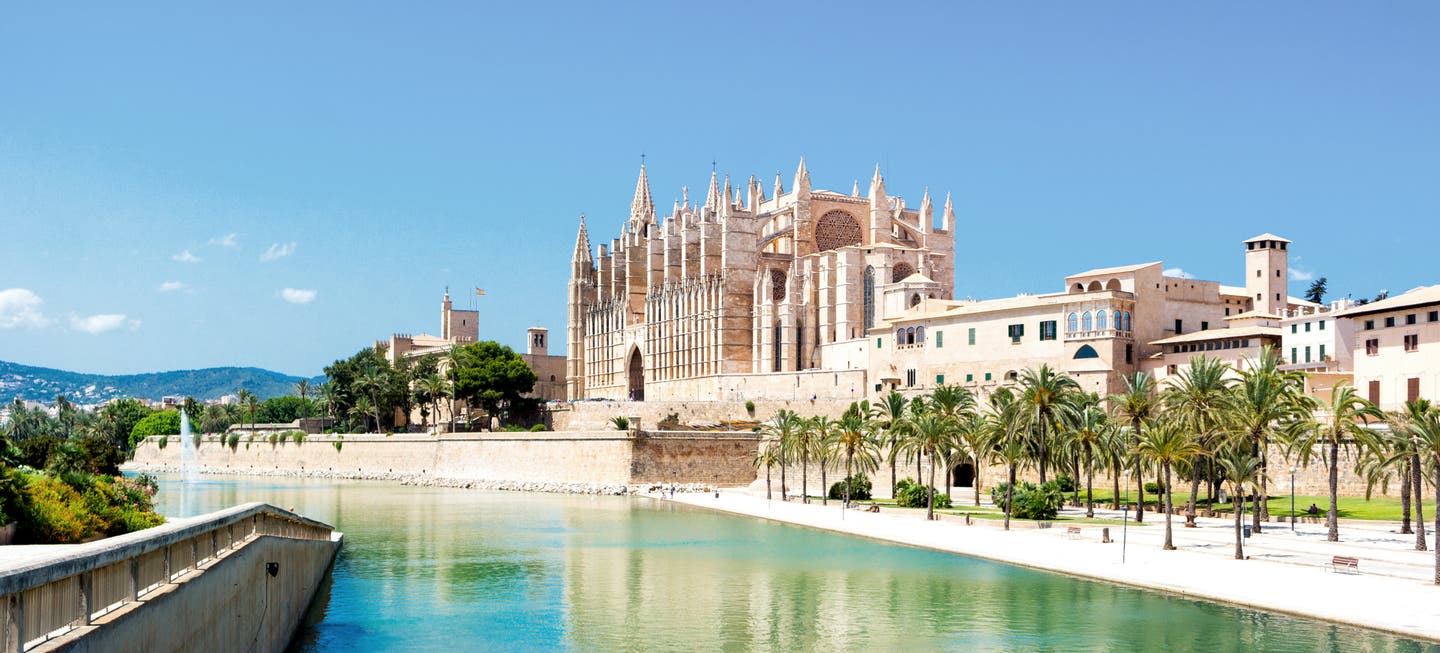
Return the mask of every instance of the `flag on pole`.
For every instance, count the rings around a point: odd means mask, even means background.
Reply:
[[[478,296],[483,296],[486,294],[484,290],[479,288],[475,288],[475,294]]]

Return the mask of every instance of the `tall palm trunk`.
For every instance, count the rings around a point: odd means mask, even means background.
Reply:
[[[1243,504],[1243,500],[1240,489],[1236,487],[1236,497],[1234,513],[1235,547],[1235,560],[1244,560],[1242,538],[1241,515]]]
[[[1328,533],[1327,540],[1333,542],[1339,542],[1338,529],[1338,464],[1339,434],[1334,432],[1329,454],[1328,484],[1329,500],[1329,509],[1327,515]]]
[[[1198,493],[1202,475],[1200,471],[1203,461],[1196,460],[1192,468],[1192,474],[1191,491],[1186,512],[1186,520],[1185,525],[1188,527],[1197,527],[1195,520],[1197,513]],[[1167,482],[1167,493],[1168,491],[1168,480]]]
[[[1411,472],[1410,460],[1406,459],[1402,467],[1400,496],[1402,516],[1401,534],[1412,534],[1413,530],[1411,524]]]
[[[897,441],[892,433],[889,445],[890,468],[891,474],[891,499],[896,498],[898,480],[897,479],[897,463],[896,450]]]
[[[1112,477],[1112,510],[1120,510],[1120,477],[1121,473],[1119,461],[1115,460],[1111,465],[1110,474]]]
[[[782,454],[779,459],[781,492],[782,501],[788,501],[787,494],[786,471],[787,462]]]
[[[1173,550],[1177,547],[1173,546],[1172,527],[1173,499],[1173,492],[1171,488],[1171,465],[1169,461],[1163,463],[1164,484],[1162,502],[1162,509],[1165,514],[1165,539],[1163,550]]]
[[[974,491],[974,506],[980,507],[981,477],[978,461],[978,456],[971,456],[973,473],[972,478],[972,487]]]
[[[1136,474],[1137,492],[1137,509],[1135,517],[1137,524],[1143,523],[1143,519],[1145,502],[1145,494],[1143,476],[1143,464],[1138,456],[1136,456],[1135,468]],[[1131,446],[1138,445],[1140,433],[1140,419],[1135,417],[1132,421],[1132,432],[1133,440]]]
[[[1435,583],[1440,585],[1440,509],[1435,510],[1435,522],[1433,531],[1436,539],[1434,548],[1436,561],[1435,566]],[[1440,508],[1440,455],[1437,455],[1432,462],[1436,471],[1436,478],[1434,483],[1435,495],[1436,501],[1434,505]]]
[[[1266,457],[1267,447],[1263,435],[1257,433],[1256,440],[1256,446],[1258,450],[1259,470],[1259,494],[1253,510],[1252,524],[1253,532],[1258,534],[1262,532],[1263,522],[1268,519],[1268,494],[1266,472],[1267,461]],[[1214,501],[1214,495],[1212,495],[1212,508]]]
[[[820,471],[822,487],[822,506],[828,506],[828,483],[826,461],[822,459],[820,462]]]
[[[1423,514],[1423,503],[1421,499],[1423,495],[1423,488],[1420,456],[1417,454],[1411,457],[1410,464],[1413,470],[1412,483],[1415,489],[1416,545],[1416,551],[1427,551],[1427,546],[1425,539],[1425,526]],[[1437,516],[1440,516],[1440,504],[1436,504]]]
[[[1016,468],[1013,464],[1009,466],[1009,481],[1006,491],[1006,496],[1004,528],[1007,532],[1010,528],[1010,518],[1013,507],[1013,492],[1016,481]]]
[[[846,475],[844,481],[844,499],[842,505],[842,510],[848,509],[850,498],[851,474],[851,470],[853,454],[852,452],[847,451],[846,460],[846,467],[845,471]]]
[[[929,484],[927,496],[927,520],[934,520],[934,498],[936,493],[934,485],[935,475],[935,455],[932,453],[930,457],[929,474]]]
[[[766,465],[766,479],[767,501],[771,500],[773,497],[771,486],[771,471],[772,465],[768,463]]]
[[[802,502],[808,504],[810,500],[808,494],[808,451],[802,451]]]
[[[1042,486],[1046,482],[1047,478],[1046,469],[1047,471],[1046,432],[1046,423],[1042,414],[1039,420],[1040,425],[1039,432],[1038,452],[1039,464],[1039,481]]]
[[[1088,445],[1086,447],[1086,504],[1087,508],[1086,515],[1087,518],[1094,518],[1094,513],[1093,490],[1092,490],[1093,479],[1093,456]]]

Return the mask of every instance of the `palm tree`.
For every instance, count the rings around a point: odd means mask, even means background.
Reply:
[[[1367,481],[1367,499],[1374,484],[1387,484],[1392,468],[1402,476],[1402,494],[1414,493],[1415,529],[1403,528],[1409,525],[1410,507],[1407,495],[1402,504],[1402,534],[1412,532],[1416,537],[1416,550],[1423,551],[1427,550],[1423,512],[1422,458],[1426,453],[1423,443],[1415,438],[1409,426],[1424,420],[1433,409],[1430,401],[1423,399],[1406,402],[1405,410],[1399,414],[1387,415],[1391,431],[1387,436],[1376,433],[1367,446],[1361,450],[1357,470]]]
[[[1367,400],[1359,396],[1354,387],[1345,382],[1332,387],[1329,401],[1321,406],[1325,421],[1313,419],[1307,420],[1297,432],[1291,448],[1297,450],[1302,464],[1307,464],[1317,445],[1328,447],[1327,457],[1328,475],[1329,509],[1327,514],[1328,540],[1334,542],[1339,541],[1338,530],[1338,469],[1340,449],[1345,448],[1352,451],[1366,445],[1373,447],[1373,433],[1366,425],[1370,419],[1383,420],[1384,414]]]
[[[974,505],[979,507],[981,487],[980,458],[989,446],[989,431],[986,427],[986,419],[972,410],[959,415],[956,425],[956,444],[962,456],[968,456],[974,470],[973,479]]]
[[[786,467],[790,458],[789,454],[795,450],[795,444],[796,434],[802,430],[803,420],[793,411],[781,409],[770,422],[764,426],[764,432],[776,442],[778,460],[781,476],[781,489],[782,501],[787,501]]]
[[[349,410],[351,418],[359,417],[361,421],[362,426],[369,426],[365,423],[372,417],[374,407],[369,397],[362,395],[356,398]]]
[[[1133,449],[1134,454],[1159,464],[1162,470],[1163,484],[1162,510],[1165,514],[1165,535],[1164,550],[1174,550],[1172,531],[1173,493],[1171,473],[1173,465],[1186,461],[1205,454],[1204,450],[1196,439],[1191,436],[1178,422],[1170,419],[1153,420],[1146,424],[1142,435]]]
[[[954,430],[953,437],[949,439],[950,448],[945,452],[946,468],[946,495],[950,497],[951,475],[958,461],[970,459],[972,450],[969,443],[959,433],[975,415],[976,401],[973,393],[960,385],[942,384],[934,390],[928,403],[930,408],[942,417],[950,420]]]
[[[1030,411],[1031,424],[1037,431],[1033,434],[1038,464],[1040,484],[1046,483],[1048,457],[1047,440],[1057,421],[1070,410],[1068,399],[1070,394],[1080,391],[1077,382],[1067,375],[1057,374],[1045,363],[1037,369],[1025,368],[1018,379],[1022,391],[1020,400],[1025,403]]]
[[[952,420],[933,412],[928,412],[917,417],[910,418],[910,427],[906,432],[906,436],[898,442],[897,447],[916,456],[917,460],[924,456],[929,456],[929,481],[927,489],[927,520],[934,520],[935,474],[935,463],[941,452],[951,447],[954,429]]]
[[[380,406],[379,394],[387,386],[386,377],[380,370],[372,368],[364,371],[356,377],[355,384],[359,390],[368,394],[373,412],[376,432],[381,431]]]
[[[239,401],[239,405],[247,409],[250,415],[251,429],[252,436],[255,431],[255,410],[257,401],[254,393],[244,388],[240,388],[236,394]]]
[[[841,509],[848,508],[850,497],[849,489],[851,484],[850,480],[856,472],[872,471],[877,467],[879,462],[876,450],[878,446],[875,435],[875,425],[868,418],[868,407],[864,402],[853,403],[835,424],[832,434],[832,449],[844,458],[846,476],[844,501]]]
[[[1191,360],[1189,365],[1164,392],[1163,401],[1167,410],[1174,412],[1177,420],[1193,434],[1202,450],[1209,446],[1226,425],[1225,419],[1233,413],[1233,399],[1231,391],[1235,381],[1227,375],[1233,368],[1222,360],[1201,355]],[[1196,509],[1200,484],[1203,476],[1201,461],[1196,461],[1191,481],[1191,492],[1186,513],[1186,527],[1195,527]],[[1167,493],[1170,492],[1167,479]]]
[[[1010,393],[997,391],[991,395],[991,409],[987,417],[987,426],[989,430],[990,454],[994,459],[1004,464],[1008,472],[1004,510],[1004,529],[1009,531],[1018,468],[1030,458],[1030,449],[1024,435],[1029,423],[1028,406],[1014,399]]]
[[[1242,540],[1241,514],[1244,500],[1244,486],[1249,485],[1253,488],[1262,482],[1264,472],[1261,460],[1250,452],[1247,446],[1236,446],[1231,447],[1218,458],[1225,480],[1230,484],[1234,503],[1235,559],[1244,560]],[[1262,492],[1256,499],[1262,503],[1267,499]]]
[[[436,374],[431,374],[426,377],[416,381],[421,393],[432,406],[432,412],[435,418],[437,425],[440,417],[440,399],[450,397],[451,391],[448,381]]]
[[[828,468],[834,464],[836,459],[836,452],[832,446],[835,427],[835,422],[822,415],[811,418],[810,423],[811,427],[817,434],[818,438],[814,444],[813,452],[820,469],[822,505],[828,506]]]
[[[1279,355],[1268,345],[1261,348],[1257,359],[1246,361],[1240,372],[1240,381],[1236,387],[1231,414],[1231,425],[1237,437],[1248,439],[1252,455],[1258,457],[1259,494],[1262,498],[1254,512],[1252,527],[1256,533],[1261,532],[1263,520],[1268,519],[1268,483],[1266,474],[1269,443],[1279,434],[1278,430],[1303,421],[1306,403],[1298,399],[1303,392],[1303,376],[1279,371]]]
[[[897,391],[893,390],[874,407],[873,417],[880,432],[884,433],[886,452],[890,466],[892,486],[890,496],[895,497],[897,485],[897,460],[899,452],[899,442],[907,430],[906,411],[910,401]]]
[[[1435,490],[1435,522],[1433,530],[1435,534],[1435,564],[1434,583],[1440,585],[1440,412],[1426,406],[1426,410],[1414,412],[1407,426],[1408,433],[1413,442],[1417,443],[1417,450],[1423,451],[1424,457],[1429,458],[1434,476],[1432,486]]]
[[[310,383],[307,379],[302,379],[295,384],[295,389],[301,400],[302,419],[308,419],[308,408],[307,395],[310,389]]]
[[[1112,428],[1109,424],[1106,413],[1096,405],[1088,405],[1078,412],[1070,430],[1070,437],[1079,449],[1084,459],[1086,495],[1086,518],[1094,518],[1093,486],[1094,456],[1096,449],[1102,446]]]
[[[811,459],[816,453],[816,449],[824,439],[828,426],[828,418],[823,424],[817,423],[821,418],[815,417],[802,420],[794,437],[795,443],[795,448],[799,455],[802,468],[802,502],[807,504],[811,501],[808,492],[808,465]]]
[[[1157,406],[1156,387],[1153,377],[1144,372],[1137,372],[1130,376],[1122,377],[1126,386],[1126,391],[1109,396],[1108,401],[1116,416],[1129,421],[1131,441],[1125,449],[1133,448],[1138,442],[1144,422],[1152,417]],[[1143,523],[1143,508],[1145,504],[1144,476],[1140,468],[1140,457],[1134,457],[1139,508],[1135,518],[1138,523]]]
[[[774,440],[767,438],[760,441],[754,453],[753,463],[757,470],[763,467],[766,477],[766,495],[767,501],[772,499],[773,495],[771,485],[771,469],[779,461],[778,448]]]

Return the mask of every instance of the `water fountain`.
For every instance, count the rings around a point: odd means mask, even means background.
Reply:
[[[180,412],[180,436],[182,448],[181,457],[181,470],[184,483],[196,483],[199,479],[196,458],[196,445],[191,430],[191,426],[186,411],[182,408]]]

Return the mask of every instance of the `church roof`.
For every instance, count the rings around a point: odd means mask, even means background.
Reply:
[[[924,275],[918,272],[916,272],[900,281],[903,283],[936,283],[936,282]]]

